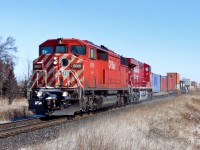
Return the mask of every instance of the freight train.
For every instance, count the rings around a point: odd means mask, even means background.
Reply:
[[[127,58],[117,54],[103,45],[98,46],[87,40],[82,40],[71,38],[69,39],[60,38],[56,39],[50,39],[46,41],[39,46],[39,57],[33,61],[33,74],[29,87],[30,94],[29,103],[29,109],[33,111],[35,114],[42,115],[73,115],[77,113],[92,111],[103,107],[122,106],[125,104],[135,102],[142,101],[153,97],[153,92],[159,92],[161,89],[166,91],[175,90],[178,83],[177,74],[169,74],[165,77],[162,77],[151,72],[151,67],[149,64],[141,62],[133,58]],[[166,84],[159,87],[156,84],[160,82]]]

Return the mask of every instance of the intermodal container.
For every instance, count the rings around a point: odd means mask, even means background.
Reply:
[[[152,74],[152,84],[153,92],[160,92],[161,90],[161,75],[160,75],[153,73]]]
[[[180,90],[180,84],[176,84],[176,89]]]
[[[167,76],[167,90],[170,91],[174,91],[176,88],[177,83],[176,85],[177,80],[176,76],[172,76],[171,75]]]
[[[186,78],[182,79],[182,80],[186,86],[190,86],[191,84],[191,83],[190,79],[187,79]]]
[[[199,88],[199,83],[197,81],[197,88]]]
[[[198,83],[197,88],[200,88],[200,83]]]
[[[194,89],[195,87],[194,86],[190,86],[190,89]]]
[[[197,88],[197,82],[193,81],[191,81],[191,85],[195,88]]]
[[[167,73],[167,76],[174,76],[176,79],[176,84],[180,84],[180,74],[175,72],[170,72],[172,73]]]
[[[161,76],[161,91],[167,91],[167,76]]]

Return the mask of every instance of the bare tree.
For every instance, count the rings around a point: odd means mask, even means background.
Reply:
[[[19,87],[21,95],[24,97],[27,97],[27,91],[28,93],[27,88],[29,80],[30,81],[32,74],[32,61],[28,59],[26,60],[26,64],[24,64],[25,72],[22,74],[24,74],[23,78],[19,83],[20,87]]]
[[[15,65],[8,63],[10,64],[6,64],[7,69],[6,70],[6,77],[4,81],[3,88],[3,93],[8,99],[9,100],[9,104],[12,104],[13,99],[14,99],[19,91],[18,90],[17,80],[16,80],[14,72],[14,68],[13,66]]]
[[[14,97],[7,94],[13,93],[12,92],[14,86],[17,90],[16,85],[16,81],[14,73],[14,63],[13,59],[16,57],[12,54],[15,52],[17,52],[17,47],[15,45],[15,39],[12,37],[8,37],[5,42],[2,41],[2,37],[0,37],[0,91],[1,97],[4,94],[6,96],[10,99],[11,99]]]
[[[3,90],[3,85],[5,76],[4,71],[4,65],[2,61],[0,59],[0,70],[1,68],[0,75],[0,93],[1,99],[3,94],[2,88]]]
[[[8,37],[5,42],[2,42],[2,37],[0,37],[0,59],[5,61],[8,60],[14,60],[12,59],[16,56],[13,55],[13,52],[17,52],[17,47],[15,45],[15,39],[12,37]]]
[[[26,70],[24,73],[24,76],[26,80],[29,80],[32,74],[32,61],[28,59],[26,61],[25,71]]]

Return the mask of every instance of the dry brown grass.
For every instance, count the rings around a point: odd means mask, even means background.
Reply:
[[[116,115],[105,115],[101,117],[97,121],[92,121],[82,124],[78,124],[75,126],[65,130],[60,131],[60,138],[37,145],[32,145],[32,149],[51,149],[84,150],[136,150],[140,149],[144,150],[155,149],[200,149],[200,93],[193,93],[189,95],[184,95],[166,100],[165,101],[149,102],[144,105],[138,105],[132,108],[127,111],[121,112]]]
[[[8,104],[8,100],[4,98],[0,98],[0,106],[7,106]]]
[[[0,102],[0,123],[8,122],[12,119],[16,117],[21,117],[31,115],[31,112],[28,111],[28,104],[27,99],[15,99],[12,104],[13,105],[8,105],[8,100],[4,99],[1,99]]]

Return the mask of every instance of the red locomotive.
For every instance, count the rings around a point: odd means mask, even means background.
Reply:
[[[39,46],[39,56],[33,63],[33,75],[30,86],[31,92],[29,103],[29,108],[37,114],[58,115],[74,115],[74,113],[92,111],[103,107],[116,106],[120,106],[130,102],[146,99],[152,95],[152,91],[150,79],[151,73],[151,67],[147,64],[139,62],[132,58],[126,58],[119,55],[102,45],[98,46],[87,40],[57,38],[46,41]]]
[[[129,80],[128,79],[129,91],[129,98],[133,99],[133,101],[137,101],[146,99],[150,97],[152,97],[152,93],[151,78],[151,69],[150,65],[149,65],[145,63],[140,62],[132,58],[127,58],[128,62],[128,70],[129,70],[128,74]]]

